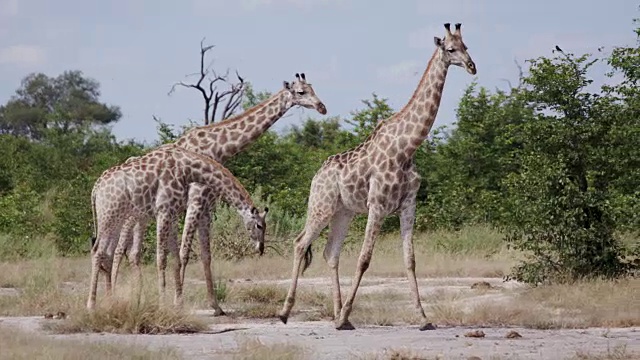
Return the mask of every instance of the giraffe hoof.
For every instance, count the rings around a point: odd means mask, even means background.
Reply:
[[[279,317],[279,319],[284,323],[282,324],[287,324],[288,318],[288,316],[282,315],[277,316]]]
[[[226,316],[226,313],[220,308],[218,308],[214,310],[213,316],[216,317],[222,316]]]
[[[351,321],[346,320],[346,321],[336,327],[337,330],[355,330],[355,327],[349,322]]]
[[[431,323],[427,323],[423,325],[418,329],[421,331],[432,330],[436,330],[436,326]]]

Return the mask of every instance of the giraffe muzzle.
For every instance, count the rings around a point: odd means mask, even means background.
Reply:
[[[470,62],[467,62],[465,67],[468,73],[472,75],[475,75],[477,72],[477,70],[474,62],[472,61],[468,61]]]
[[[320,114],[325,115],[327,112],[326,106],[322,103],[321,102],[316,105],[316,109]]]

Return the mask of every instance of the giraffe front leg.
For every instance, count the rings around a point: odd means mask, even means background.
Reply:
[[[184,285],[187,264],[188,264],[191,246],[195,234],[198,216],[200,215],[198,209],[199,205],[190,201],[188,205],[185,217],[184,225],[181,242],[179,255],[180,269],[180,280]]]
[[[174,259],[173,274],[175,291],[174,296],[174,305],[179,306],[183,306],[183,288],[180,276],[181,270],[181,266],[179,253],[179,249],[177,241],[177,228],[174,220],[172,217],[171,222],[170,233],[169,231],[170,236],[168,240],[168,246],[169,252]]]
[[[336,212],[331,221],[330,230],[325,248],[323,254],[325,260],[332,271],[332,294],[333,302],[334,320],[339,318],[342,306],[339,272],[339,261],[342,247],[348,231],[350,223],[354,217],[354,213],[346,210]]]
[[[161,302],[164,301],[166,286],[165,272],[167,264],[167,250],[171,229],[171,224],[170,217],[166,214],[159,211],[157,216],[156,223],[157,238],[156,245],[156,262],[158,281],[158,288]]]
[[[403,246],[403,256],[407,274],[408,281],[414,306],[419,315],[422,319],[422,323],[420,327],[420,331],[429,330],[434,330],[435,326],[428,321],[421,304],[415,271],[415,256],[413,244],[413,228],[415,220],[416,202],[416,193],[408,195],[402,208],[400,216],[400,227]]]
[[[365,233],[365,237],[357,264],[357,268],[352,283],[351,291],[344,305],[341,310],[340,316],[336,324],[336,330],[351,330],[355,329],[348,319],[351,312],[357,291],[363,276],[365,272],[368,268],[371,260],[376,236],[379,232],[382,220],[384,216],[380,207],[370,205]]]

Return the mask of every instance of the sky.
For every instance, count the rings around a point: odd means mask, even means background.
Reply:
[[[440,109],[434,126],[449,125],[455,121],[455,110],[464,89],[473,81],[490,89],[507,87],[506,79],[517,83],[518,69],[514,62],[542,56],[551,56],[555,45],[575,54],[596,53],[598,46],[635,45],[633,18],[640,17],[637,0],[604,1],[588,0],[578,1],[449,0],[440,2],[419,0],[376,1],[366,0],[116,0],[93,2],[82,0],[0,0],[0,103],[5,103],[17,89],[22,78],[32,72],[41,72],[53,77],[67,70],[78,70],[100,82],[103,102],[120,106],[123,116],[112,128],[118,138],[151,142],[157,138],[154,114],[166,122],[178,126],[202,119],[203,100],[194,89],[179,89],[169,97],[171,85],[198,70],[200,40],[216,46],[210,53],[217,71],[236,70],[258,90],[279,91],[284,80],[293,80],[295,72],[303,72],[327,107],[329,116],[349,117],[351,112],[364,107],[360,100],[370,98],[373,92],[389,101],[394,109],[402,108],[414,90],[434,49],[433,36],[444,37],[443,23],[462,23],[463,38],[478,69],[475,77],[458,67],[449,71]],[[273,127],[280,132],[310,117],[322,119],[314,110],[294,108]]]

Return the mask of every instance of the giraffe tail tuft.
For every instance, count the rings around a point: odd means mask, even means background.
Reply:
[[[92,252],[95,250],[96,243],[97,237],[95,236],[91,236],[89,239],[90,244],[90,248]]]
[[[313,259],[312,245],[309,245],[304,255],[304,259],[303,263],[302,274],[303,275],[306,269],[310,266]]]

